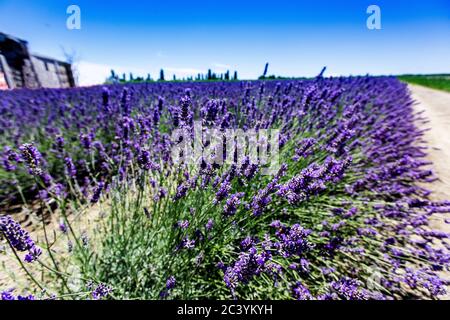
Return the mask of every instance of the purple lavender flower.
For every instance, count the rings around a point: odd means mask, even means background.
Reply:
[[[275,177],[266,187],[258,191],[257,195],[253,197],[251,206],[253,211],[253,216],[257,216],[261,215],[266,207],[271,203],[272,199],[272,198],[271,194],[275,192],[279,187],[278,182],[278,177]]]
[[[68,230],[68,228],[65,222],[63,221],[65,220],[61,220],[59,224],[59,228],[60,230],[63,234],[67,234]]]
[[[331,285],[332,290],[343,300],[365,300],[369,299],[369,296],[364,290],[360,289],[360,284],[357,280],[349,278],[343,278],[339,280],[332,282]]]
[[[29,143],[25,143],[27,144],[24,144],[19,147],[23,161],[26,163],[29,169],[30,174],[38,176],[42,173],[42,169],[40,168],[41,160],[42,156],[34,145]]]
[[[103,87],[102,90],[102,101],[103,111],[108,112],[109,112],[109,107],[110,91],[108,87]]]
[[[91,149],[93,140],[94,139],[94,135],[91,133],[87,133],[89,134],[80,134],[79,138],[80,140],[81,145],[86,149],[89,150]]]
[[[245,194],[241,192],[239,193],[233,194],[227,199],[223,209],[223,215],[227,217],[234,215],[236,213],[237,209],[240,204],[240,200]]]
[[[190,250],[188,249],[193,249],[195,246],[195,240],[191,239],[190,239],[187,237],[186,237],[182,240],[181,247]]]
[[[93,195],[91,199],[91,203],[96,203],[98,202],[103,191],[105,187],[105,183],[102,181],[100,181],[97,185],[97,186],[94,191]]]
[[[245,178],[249,180],[253,178],[255,176],[256,172],[258,169],[258,165],[254,163],[251,163],[250,158],[251,157],[246,156],[243,160],[241,164],[241,166],[239,170],[240,175],[244,176]]]
[[[308,199],[311,195],[316,195],[326,189],[326,182],[332,182],[337,183],[342,177],[344,171],[351,160],[342,161],[338,161],[332,158],[327,158],[322,165],[313,164],[302,170],[301,173],[293,177],[289,182],[282,186],[277,193],[280,196],[284,198],[291,204],[297,204]]]
[[[168,193],[167,189],[163,187],[160,187],[158,191],[158,199],[161,199],[166,197]]]
[[[21,251],[26,251],[30,249],[34,246],[34,241],[30,237],[27,231],[26,231],[16,222],[9,216],[2,216],[0,219],[0,230],[9,242],[16,250]]]
[[[20,156],[8,146],[5,146],[4,148],[3,165],[6,171],[10,172],[15,170],[16,169],[16,165],[14,164],[21,162]]]
[[[180,99],[180,117],[183,124],[188,126],[189,125],[191,124],[192,120],[192,116],[190,108],[192,103],[191,99],[189,95],[186,95]]]
[[[303,258],[301,258],[300,261],[301,270],[306,273],[310,271],[310,263],[307,259]]]
[[[64,148],[65,144],[65,141],[63,136],[58,136],[57,138],[56,136],[55,143],[56,147],[58,151],[62,152]]]
[[[25,256],[24,260],[29,263],[31,263],[37,260],[40,255],[42,254],[42,250],[38,247],[37,246],[33,246],[28,252]]]
[[[187,229],[189,226],[189,221],[187,220],[181,220],[183,221],[179,221],[177,224],[178,227],[182,229]]]
[[[262,256],[257,254],[257,250],[253,247],[248,250],[248,251],[240,253],[238,260],[234,264],[233,266],[229,267],[225,270],[224,279],[225,284],[231,291],[233,294],[239,283],[246,284],[253,276],[258,275],[264,270],[264,264],[267,260],[267,258],[262,258]]]
[[[212,219],[208,219],[208,221],[205,226],[206,230],[209,231],[213,228],[214,224],[214,220]]]
[[[189,185],[186,183],[181,183],[177,188],[176,195],[175,193],[174,200],[178,200],[186,196],[187,192],[189,189]]]
[[[166,289],[168,290],[173,289],[176,285],[176,280],[174,276],[171,276],[167,279],[166,284]]]
[[[437,297],[441,295],[445,295],[447,293],[446,286],[446,282],[441,279],[437,276],[431,275],[426,278],[426,280],[423,285],[430,293],[433,297]]]
[[[310,292],[302,283],[298,282],[292,287],[292,293],[293,297],[297,300],[311,300],[314,298],[313,297]]]
[[[48,199],[49,199],[49,195],[47,190],[39,190],[38,195],[40,199],[44,201]]]
[[[92,292],[91,294],[93,299],[96,300],[100,300],[106,297],[112,292],[112,288],[106,285],[107,284],[99,283]]]
[[[131,96],[129,88],[125,87],[123,90],[121,100],[121,106],[123,113],[123,115],[127,116],[130,114],[131,110]]]
[[[173,125],[175,126],[173,127],[178,127],[180,123],[180,116],[181,110],[176,106],[172,106],[168,108],[171,115]]]
[[[145,169],[146,170],[159,170],[159,165],[152,161],[150,152],[146,150],[142,150],[139,155],[138,158],[138,162],[141,168]]]
[[[64,160],[66,165],[66,169],[69,176],[75,179],[77,172],[76,168],[71,158],[70,157],[66,157]]]
[[[231,185],[228,179],[225,179],[219,187],[219,188],[215,195],[214,203],[217,203],[221,201],[227,197],[231,189]]]
[[[17,297],[13,295],[13,289],[11,289],[9,290],[3,291],[0,296],[1,298],[1,300],[10,300],[8,301],[17,300],[35,300],[35,298],[34,296],[30,294],[25,296],[19,295]]]
[[[15,300],[15,296],[12,294],[13,290],[11,289],[9,290],[3,291],[1,294],[1,300],[6,300],[10,301],[11,300]]]
[[[240,244],[242,250],[244,250],[244,251],[249,249],[254,245],[255,241],[252,237],[249,236],[242,240]]]
[[[317,140],[313,138],[305,138],[307,139],[303,139],[300,143],[300,147],[296,149],[295,150],[295,154],[293,158],[294,161],[298,161],[302,158],[306,158],[312,154],[313,152],[313,148],[312,148],[317,142]]]
[[[308,229],[303,228],[298,224],[294,224],[291,228],[285,227],[281,229],[276,232],[276,236],[280,239],[279,246],[281,255],[285,257],[289,257],[293,255],[297,255],[300,256],[310,250],[312,246],[308,240],[308,236],[310,235],[312,231]]]

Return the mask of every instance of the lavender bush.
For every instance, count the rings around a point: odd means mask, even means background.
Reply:
[[[421,131],[413,124],[421,118],[412,111],[412,101],[405,85],[390,77],[318,78],[313,80],[194,83],[158,83],[67,89],[20,90],[0,93],[0,123],[3,167],[0,172],[0,202],[5,213],[12,204],[35,205],[60,217],[59,234],[68,244],[68,252],[54,249],[49,241],[36,244],[24,230],[9,217],[1,217],[1,235],[11,246],[28,274],[33,297],[69,299],[379,299],[436,298],[445,293],[446,282],[439,276],[449,268],[448,234],[430,228],[431,218],[450,212],[450,202],[431,202],[423,183],[436,179],[427,167]],[[179,141],[171,140],[171,133],[178,128],[190,133],[196,120],[212,128],[250,130],[279,129],[280,167],[273,175],[263,175],[264,164],[251,161],[248,157],[220,165],[200,159],[194,164],[179,163],[173,159],[171,150]],[[84,209],[98,206],[102,211],[95,234],[77,231],[71,218]],[[67,268],[74,266],[80,271],[75,276],[82,284],[75,288],[69,283],[74,276]],[[10,288],[5,288],[2,297],[13,298]],[[45,275],[38,279],[32,275],[34,269]],[[16,251],[27,251],[27,257],[21,257]]]

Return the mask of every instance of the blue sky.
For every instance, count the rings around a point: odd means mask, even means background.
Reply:
[[[169,78],[174,73],[178,76],[186,76],[212,68],[218,72],[238,70],[241,78],[251,79],[260,75],[266,61],[270,63],[269,74],[289,76],[312,76],[317,74],[323,66],[328,66],[327,75],[420,73],[450,73],[450,0],[406,1],[379,0],[313,1],[218,0],[198,1],[135,1],[49,0],[45,1],[19,0],[0,0],[0,30],[28,40],[32,51],[62,59],[62,46],[68,51],[77,51],[80,83],[89,84],[102,82],[112,67],[121,73],[131,71],[137,75],[151,74],[155,78],[160,68],[164,68]],[[377,4],[381,9],[382,30],[369,30],[366,26],[367,15],[366,10],[370,4]],[[81,8],[81,30],[70,30],[66,29],[67,7],[73,3]]]

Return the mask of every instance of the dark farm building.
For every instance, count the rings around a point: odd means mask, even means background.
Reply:
[[[75,86],[74,78],[70,64],[47,57],[30,53],[28,47],[27,41],[5,34],[0,32],[0,89],[31,88],[67,88]]]

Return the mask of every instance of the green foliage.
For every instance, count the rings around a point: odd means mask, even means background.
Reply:
[[[398,79],[405,82],[416,84],[436,89],[445,91],[450,92],[450,74],[441,74],[437,75],[404,75],[398,76]]]

